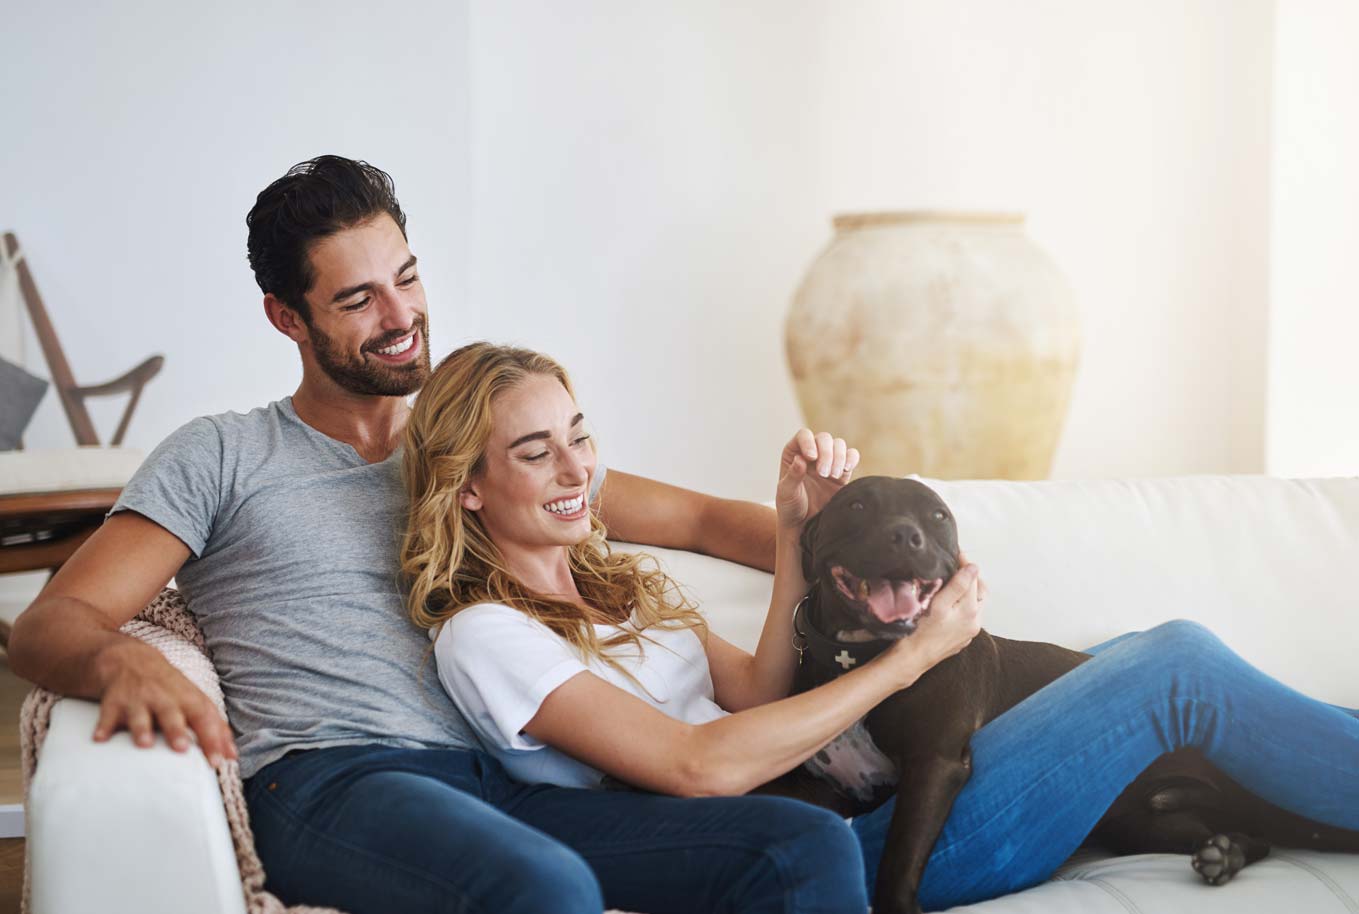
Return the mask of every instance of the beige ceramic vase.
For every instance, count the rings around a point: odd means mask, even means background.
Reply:
[[[1038,479],[1048,476],[1068,407],[1080,349],[1079,317],[1068,285],[1051,259],[1026,236],[1021,215],[937,212],[847,214],[834,218],[836,235],[811,267],[792,302],[785,327],[788,361],[807,425],[839,435],[862,452],[861,475],[915,473],[940,479],[979,478]]]

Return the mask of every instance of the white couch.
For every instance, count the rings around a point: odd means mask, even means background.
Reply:
[[[962,544],[991,587],[985,624],[995,634],[1082,647],[1175,617],[1203,622],[1251,662],[1313,696],[1348,707],[1359,707],[1359,678],[1353,672],[1359,617],[1359,478],[1291,482],[1261,477],[1196,477],[1124,481],[932,482],[957,515]],[[201,757],[132,748],[124,735],[105,745],[93,745],[94,705],[70,699],[59,702],[28,800],[35,914],[237,913],[243,910],[234,861],[214,780]],[[1359,912],[1359,856],[1280,849],[1221,889],[1204,886],[1181,857],[1155,855],[1115,858],[1081,852],[1049,882],[1019,894],[963,909],[981,914],[1088,912],[1192,912],[1196,914],[1261,911]],[[692,554],[660,552],[670,571],[699,599],[719,633],[753,647],[767,603],[768,575]]]

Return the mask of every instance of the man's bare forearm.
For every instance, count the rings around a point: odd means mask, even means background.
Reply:
[[[774,509],[752,502],[717,498],[705,496],[702,521],[697,532],[692,550],[770,572],[775,571],[776,541],[776,517]]]
[[[613,538],[633,543],[699,552],[772,572],[774,568],[776,519],[774,509],[750,502],[718,498],[610,469],[598,500],[601,517]]]
[[[115,665],[129,660],[140,663],[168,662],[155,649],[111,627],[107,615],[78,599],[60,596],[41,597],[15,621],[9,649],[9,664],[16,674],[35,684],[61,694],[98,700],[101,696]]]

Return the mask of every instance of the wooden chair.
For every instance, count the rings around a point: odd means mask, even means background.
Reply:
[[[11,232],[6,232],[3,241],[8,259],[17,271],[21,294],[52,377],[52,381],[79,446],[97,446],[101,444],[85,405],[85,399],[127,392],[131,395],[110,444],[114,446],[121,444],[143,388],[162,369],[164,358],[160,355],[153,355],[120,377],[99,385],[81,386],[77,384],[27,264],[22,255],[17,237]]]
[[[39,342],[55,388],[79,447],[60,451],[0,453],[0,574],[58,568],[98,528],[141,456],[119,448],[144,387],[161,369],[164,358],[155,354],[120,377],[99,385],[83,386],[77,384],[14,232],[3,234],[3,255],[17,275],[18,292]],[[86,399],[121,393],[131,394],[108,448],[102,448],[85,403]],[[0,309],[18,309],[17,303],[0,302]],[[17,345],[17,314],[10,317]]]

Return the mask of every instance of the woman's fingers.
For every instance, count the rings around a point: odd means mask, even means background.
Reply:
[[[846,451],[846,456],[844,466],[840,477],[843,482],[847,483],[853,471],[857,466],[860,460],[860,454],[856,448],[848,447]]]
[[[815,438],[811,430],[805,427],[799,429],[785,448],[784,455],[785,462],[789,461],[795,456],[800,456],[809,463],[816,459],[816,451]]]
[[[978,576],[978,567],[969,563],[961,567],[936,596],[933,603],[941,603],[946,607],[953,607],[967,596]]]
[[[832,436],[826,432],[820,432],[815,437],[817,454],[816,459],[816,473],[824,478],[829,476],[834,457],[834,444]]]
[[[845,441],[840,438],[834,438],[832,442],[832,458],[828,476],[833,479],[839,479],[843,474],[847,458],[847,447]]]
[[[844,439],[835,437],[827,432],[815,433],[807,428],[800,428],[784,448],[782,463],[786,469],[794,457],[800,456],[806,461],[808,472],[824,478],[836,480],[848,475],[859,461],[860,456],[857,450],[848,446]]]

